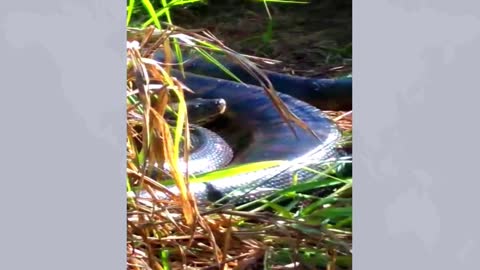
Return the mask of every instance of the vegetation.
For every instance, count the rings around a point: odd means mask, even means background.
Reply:
[[[216,207],[199,205],[188,189],[189,179],[184,176],[177,164],[183,146],[188,149],[189,131],[184,92],[190,90],[170,74],[170,67],[152,60],[151,51],[160,49],[168,56],[175,54],[181,59],[180,49],[187,46],[208,56],[214,51],[234,54],[235,51],[226,46],[208,32],[189,30],[173,26],[172,11],[188,6],[206,4],[199,0],[164,0],[156,2],[130,0],[127,7],[127,25],[138,28],[129,28],[127,48],[128,55],[127,72],[127,191],[129,195],[127,205],[127,252],[129,269],[288,269],[297,266],[301,269],[346,269],[351,268],[352,208],[352,177],[331,176],[325,180],[298,184],[270,196],[244,205]],[[170,165],[171,180],[181,191],[179,196],[170,193],[165,187],[165,181],[149,178],[154,163]],[[351,134],[351,121],[344,118],[350,113],[340,112],[329,112],[347,134]],[[155,199],[156,192],[162,192],[168,198],[160,198],[147,202],[134,197],[137,189],[147,190]],[[173,125],[164,118],[165,111],[174,110],[169,106],[172,102],[179,103],[175,111],[177,118]],[[287,120],[303,125],[284,110],[280,101],[273,99],[274,103]],[[290,1],[257,1],[265,7],[267,18],[270,14],[267,2],[294,2]],[[266,43],[273,30],[267,26],[270,32],[262,41]],[[250,69],[261,78],[261,69]],[[264,82],[265,91],[271,91],[268,82]],[[246,59],[238,59],[245,62],[245,68],[251,68]],[[158,90],[158,85],[168,86]],[[236,173],[228,170],[222,174]]]

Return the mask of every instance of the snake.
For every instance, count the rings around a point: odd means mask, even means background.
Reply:
[[[318,77],[310,78],[280,73],[262,69],[272,84],[276,91],[292,96],[324,110],[339,111],[337,110],[347,111],[352,109],[352,77],[346,77],[334,78]],[[211,77],[229,80],[234,79],[218,66],[213,64],[204,58],[187,50],[183,54],[185,60],[182,61],[183,67],[186,71]],[[260,82],[240,64],[223,55],[220,54],[213,57],[244,83],[259,86]],[[154,59],[161,62],[165,60],[162,51],[157,51],[154,55]],[[178,63],[177,59],[173,59],[174,63]]]
[[[226,109],[220,117],[223,126],[215,132],[208,128],[192,125],[195,148],[192,152],[188,164],[189,172],[201,173],[203,168],[205,172],[257,162],[276,160],[283,162],[261,169],[220,177],[208,182],[190,182],[189,189],[199,202],[211,202],[222,198],[237,204],[249,202],[290,186],[295,182],[302,183],[318,176],[317,171],[322,169],[328,161],[339,156],[336,146],[342,136],[337,126],[318,108],[308,103],[308,97],[326,100],[344,99],[339,103],[323,101],[324,106],[343,107],[351,106],[351,101],[345,101],[351,91],[351,79],[341,79],[307,78],[271,72],[267,72],[267,76],[274,86],[278,96],[294,115],[307,124],[312,132],[296,126],[287,125],[261,86],[254,83],[247,73],[240,74],[238,67],[228,62],[228,69],[234,69],[247,83],[240,83],[229,79],[210,64],[198,60],[192,65],[185,65],[185,73],[172,68],[171,74],[193,91],[185,93],[189,102],[196,100],[214,100],[226,105]],[[167,187],[172,192],[178,194],[178,188],[173,185]],[[150,197],[144,191],[140,197]],[[162,57],[157,55],[156,60],[160,61]]]

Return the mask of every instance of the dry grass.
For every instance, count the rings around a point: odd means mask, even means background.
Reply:
[[[158,211],[148,207],[142,208],[129,212],[129,269],[164,269],[156,259],[160,260],[162,254],[168,254],[168,260],[172,269],[181,269],[186,266],[193,267],[189,269],[260,269],[266,255],[276,249],[286,248],[293,251],[307,248],[319,252],[335,253],[341,246],[341,251],[345,254],[349,253],[350,247],[342,244],[342,240],[349,241],[350,235],[346,232],[342,239],[322,227],[303,224],[297,220],[290,220],[271,215],[219,209],[209,212],[201,213],[198,218],[203,220],[192,226],[186,225],[182,220],[180,207],[174,205],[169,202],[157,202]],[[202,221],[207,227],[200,226]],[[134,249],[134,243],[139,246]],[[324,244],[330,242],[329,246]]]
[[[336,123],[340,130],[348,132],[352,132],[353,112],[351,111],[323,111],[330,119]]]

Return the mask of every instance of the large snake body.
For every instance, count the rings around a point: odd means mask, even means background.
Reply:
[[[199,201],[214,200],[226,195],[233,191],[238,193],[230,194],[235,203],[243,203],[291,185],[295,174],[298,182],[302,182],[317,175],[314,171],[301,169],[305,167],[320,169],[327,159],[336,156],[335,145],[342,136],[334,123],[327,118],[325,114],[315,107],[305,102],[283,93],[277,93],[287,107],[299,118],[306,123],[316,135],[316,137],[307,131],[294,125],[295,135],[287,122],[286,124],[262,88],[254,85],[242,84],[228,80],[205,76],[186,72],[185,79],[180,72],[173,70],[172,74],[193,90],[194,94],[188,94],[187,98],[224,99],[227,105],[227,109],[224,116],[233,127],[233,132],[248,134],[248,142],[245,147],[236,150],[233,160],[229,165],[238,165],[253,162],[273,160],[282,160],[286,162],[267,168],[218,179],[207,183],[190,183],[190,189]],[[205,136],[202,142],[209,146],[210,157],[218,158],[229,154],[222,142],[210,140]],[[176,187],[172,186],[168,188],[173,192],[178,192]],[[331,88],[338,88],[338,84],[330,83]],[[210,158],[204,155],[206,162]],[[297,92],[303,90],[298,87]]]

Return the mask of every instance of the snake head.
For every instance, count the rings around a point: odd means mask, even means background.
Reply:
[[[192,98],[194,99],[187,100],[186,104],[189,122],[193,124],[202,125],[206,124],[214,120],[219,116],[223,114],[226,110],[227,105],[225,100],[221,98],[214,98],[210,99],[200,98]],[[166,112],[166,118],[170,120],[174,120],[175,118],[174,113],[170,112]],[[170,105],[173,111],[178,111],[178,102]]]

